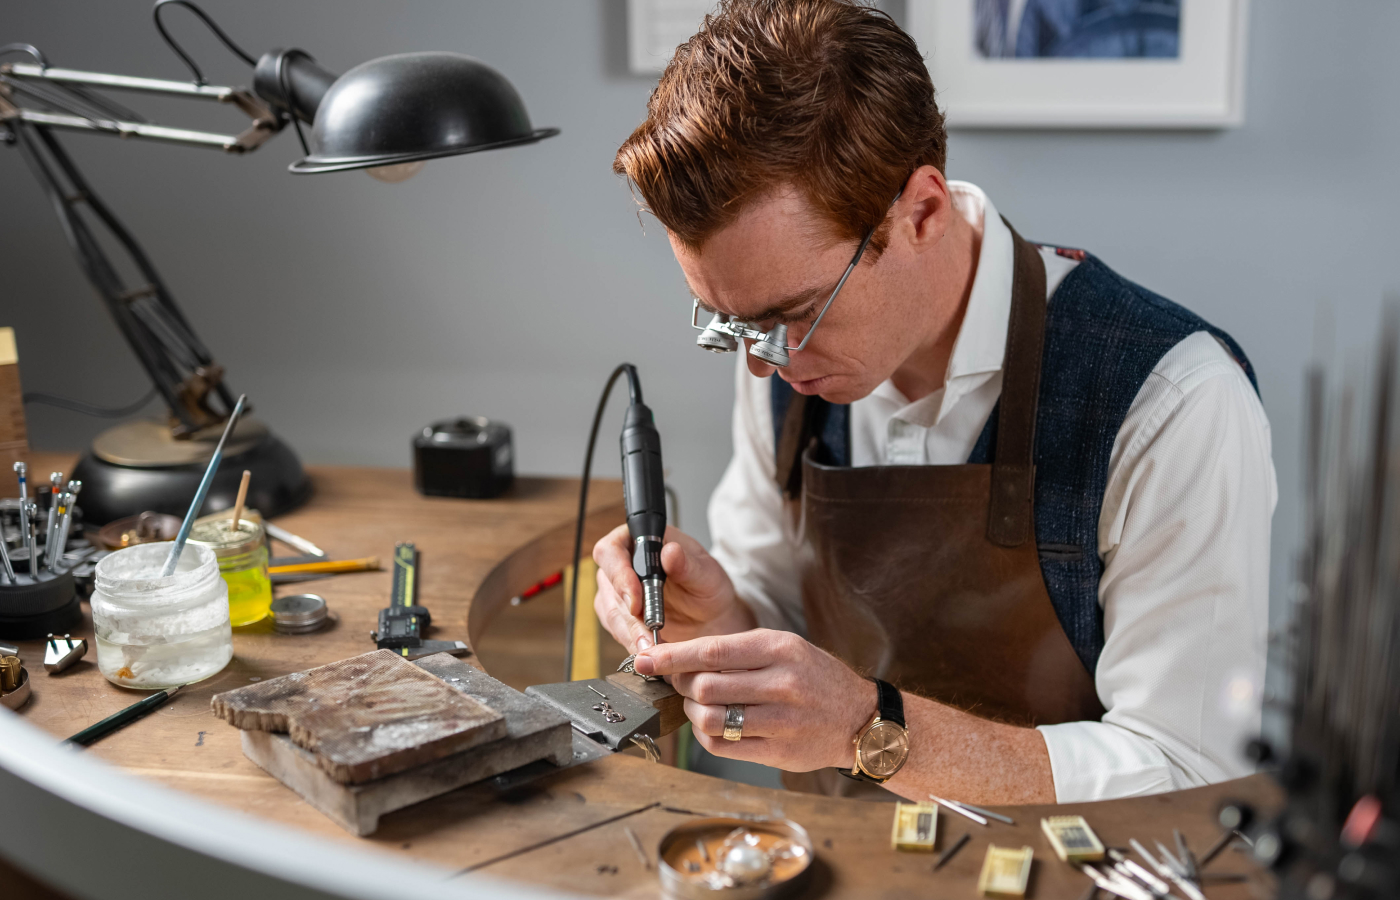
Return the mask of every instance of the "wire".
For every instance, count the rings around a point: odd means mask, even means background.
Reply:
[[[680,513],[680,502],[678,493],[674,487],[669,483],[664,483],[664,489],[665,493],[671,505],[669,517],[671,524],[678,529],[682,528]]]
[[[174,52],[182,59],[192,72],[196,84],[202,85],[206,84],[206,80],[200,68],[167,31],[161,19],[161,10],[168,5],[176,5],[184,7],[193,12],[232,53],[240,58],[250,66],[256,66],[257,60],[239,46],[201,9],[189,0],[157,0],[153,8],[153,19],[158,32]]]
[[[612,372],[601,395],[593,420],[586,451],[580,488],[580,498],[573,552],[574,574],[571,582],[566,611],[565,681],[572,681],[573,652],[581,555],[592,461],[597,435],[610,393],[618,377],[625,373],[628,377],[630,399],[633,404],[641,403],[641,387],[635,366],[629,363],[623,363]]]
[[[310,56],[301,51],[293,49],[283,51],[278,54],[276,62],[276,71],[279,87],[282,92],[286,106],[286,114],[291,120],[300,143],[306,156],[311,154],[295,109],[294,102],[286,70],[286,60],[293,53],[300,53],[311,60]]]
[[[23,52],[29,54],[42,68],[48,68],[49,64],[42,52],[32,45],[27,43],[17,42],[0,46],[0,55],[13,52]]]
[[[138,412],[153,400],[158,395],[158,389],[154,387],[139,400],[126,406],[114,408],[99,407],[70,399],[37,392],[27,392],[23,394],[23,403],[28,404],[41,404],[64,409],[85,415],[102,418],[121,418]]]

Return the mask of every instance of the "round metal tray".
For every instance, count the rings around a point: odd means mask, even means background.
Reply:
[[[703,818],[673,828],[664,836],[658,848],[658,869],[663,889],[667,896],[684,900],[757,900],[784,896],[800,887],[810,874],[813,857],[812,842],[806,830],[796,823],[785,819]],[[800,858],[788,860],[779,876],[759,883],[720,888],[712,887],[684,870],[686,862],[705,865],[713,858],[720,844],[737,828],[789,841],[805,850]],[[696,842],[704,842],[708,859],[702,857]]]

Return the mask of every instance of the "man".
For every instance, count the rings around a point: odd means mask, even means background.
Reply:
[[[1245,775],[1240,745],[1256,729],[1265,650],[1269,523],[1276,496],[1268,427],[1244,352],[1226,335],[1184,309],[1125,280],[1088,253],[1025,243],[977,186],[946,180],[944,125],[918,47],[883,13],[842,0],[728,0],[676,54],[650,100],[648,118],[621,147],[615,164],[666,228],[696,304],[716,316],[700,341],[721,349],[733,333],[745,337],[734,411],[734,457],[711,501],[712,551],[671,528],[663,552],[668,620],[657,647],[640,621],[642,590],[631,565],[625,526],[598,543],[597,615],[614,636],[637,653],[636,671],[666,676],[682,695],[698,740],[711,752],[807,774],[792,785],[834,792],[867,781],[912,799],[934,794],[991,803],[1066,802],[1163,791]]]

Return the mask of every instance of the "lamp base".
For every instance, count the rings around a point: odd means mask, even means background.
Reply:
[[[99,525],[150,510],[184,518],[222,430],[214,427],[184,440],[175,440],[163,422],[140,420],[119,425],[100,434],[70,476],[84,482],[78,501],[86,524]],[[244,416],[230,436],[202,512],[214,512],[233,507],[243,470],[252,471],[246,505],[269,518],[303,505],[312,495],[312,487],[294,451],[258,420]]]

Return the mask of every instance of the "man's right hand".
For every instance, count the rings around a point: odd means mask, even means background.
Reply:
[[[665,596],[666,625],[660,634],[668,641],[682,641],[706,635],[735,633],[756,627],[757,622],[748,606],[737,597],[731,580],[721,565],[693,538],[668,525],[661,555],[662,567],[666,573]],[[632,565],[630,536],[626,525],[619,526],[595,544],[592,557],[598,566],[595,610],[599,619],[617,641],[634,653],[652,646],[651,631],[642,623],[643,589]]]

